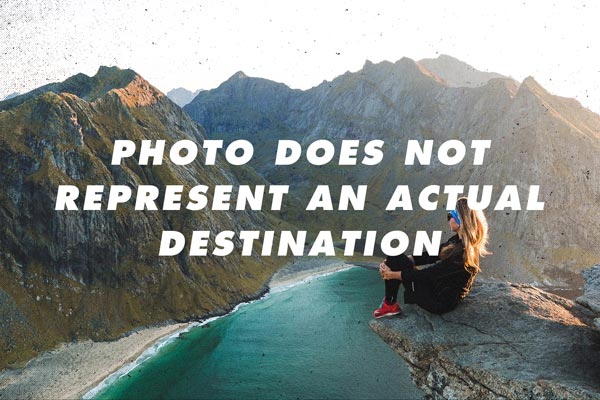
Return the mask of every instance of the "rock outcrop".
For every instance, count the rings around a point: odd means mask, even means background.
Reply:
[[[584,294],[575,300],[578,303],[588,308],[597,315],[594,321],[596,327],[600,328],[600,263],[587,270],[583,271],[583,275],[585,280],[584,290]]]
[[[471,294],[455,310],[443,315],[433,315],[416,306],[406,305],[399,317],[370,321],[371,328],[400,355],[406,360],[414,380],[431,398],[438,399],[534,399],[600,399],[600,331],[592,327],[594,314],[581,305],[530,286],[504,283],[483,283],[475,285]]]

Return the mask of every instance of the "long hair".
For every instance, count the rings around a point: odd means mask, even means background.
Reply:
[[[462,197],[457,200],[455,211],[456,210],[461,221],[458,232],[459,236],[462,241],[462,246],[458,244],[447,246],[441,252],[440,257],[444,259],[453,255],[454,253],[464,249],[463,259],[465,268],[474,269],[476,273],[480,271],[480,267],[479,258],[492,254],[487,248],[489,238],[488,233],[488,225],[486,217],[482,211],[469,208],[466,196]]]

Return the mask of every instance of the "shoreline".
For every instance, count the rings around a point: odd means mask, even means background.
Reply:
[[[268,282],[269,292],[274,290],[278,291],[299,284],[303,283],[313,278],[319,277],[324,275],[341,271],[349,268],[362,266],[357,263],[351,263],[339,258],[331,257],[308,257],[304,256],[292,261],[277,271]]]
[[[147,327],[136,328],[117,340],[105,342],[95,342],[88,340],[77,342],[65,343],[30,360],[24,367],[0,371],[0,398],[39,399],[55,398],[57,399],[90,398],[122,376],[134,369],[141,363],[155,355],[161,347],[175,339],[182,333],[220,318],[236,312],[240,306],[261,300],[272,292],[283,291],[311,280],[355,267],[377,270],[377,263],[360,261],[352,262],[333,257],[310,257],[305,256],[296,258],[275,272],[261,290],[244,298],[225,312],[217,310],[208,314],[204,320],[185,322],[167,322]]]
[[[175,339],[183,332],[235,312],[241,306],[261,299],[273,290],[282,291],[315,278],[361,265],[347,262],[341,259],[328,257],[299,257],[279,269],[266,284],[267,291],[261,291],[233,306],[229,312],[221,315],[209,316],[201,322],[166,323],[134,329],[117,340],[104,342],[94,342],[89,339],[84,341],[65,343],[54,349],[47,351],[32,359],[23,368],[7,369],[0,372],[0,397],[26,399],[31,400],[53,398],[60,399],[89,398],[121,376],[129,372],[142,362],[151,357],[164,345]]]
[[[187,323],[166,325],[173,328],[170,332],[151,341],[137,352],[136,356],[131,358],[126,362],[122,364],[116,369],[105,375],[91,384],[80,390],[76,397],[79,399],[87,399],[92,398],[106,386],[112,384],[115,380],[124,375],[129,373],[139,365],[156,354],[162,347],[197,325],[194,321]],[[179,328],[178,325],[184,325]],[[103,342],[107,344],[112,342]]]
[[[114,341],[102,342],[94,342],[90,339],[78,342],[64,343],[55,349],[45,352],[29,361],[23,368],[5,370],[0,373],[0,395],[4,398],[35,399],[60,398],[80,398],[91,389],[97,386],[109,376],[124,366],[134,362],[146,351],[162,339],[188,327],[193,323],[167,323],[163,325],[137,329]]]

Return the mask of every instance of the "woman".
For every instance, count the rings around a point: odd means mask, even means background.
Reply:
[[[399,314],[401,310],[396,301],[400,283],[404,284],[404,303],[409,304],[417,304],[429,312],[440,314],[447,312],[455,308],[469,293],[476,274],[480,271],[479,258],[491,254],[486,248],[488,241],[488,226],[485,216],[482,211],[471,210],[468,206],[466,196],[457,200],[456,209],[451,211],[447,217],[452,231],[458,233],[440,246],[439,256],[429,256],[426,252],[421,256],[408,256],[404,255],[388,257],[380,265],[380,273],[385,282],[385,297],[381,307],[374,311],[375,318],[379,318]],[[416,269],[415,266],[436,263],[425,269]]]

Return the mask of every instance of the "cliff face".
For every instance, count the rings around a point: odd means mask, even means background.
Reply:
[[[470,296],[453,311],[440,316],[431,314],[416,306],[406,305],[400,317],[370,321],[370,326],[384,341],[406,360],[414,380],[432,399],[495,399],[499,398],[518,399],[526,398],[547,399],[600,399],[600,331],[593,327],[593,318],[599,316],[586,308],[573,302],[529,286],[500,283],[483,283],[475,286]]]
[[[162,230],[179,230],[189,239],[192,230],[209,230],[215,234],[226,229],[238,232],[242,229],[266,230],[279,220],[262,212],[228,211],[134,211],[133,199],[117,211],[53,211],[59,184],[77,185],[83,195],[87,184],[105,185],[105,202],[109,185],[127,185],[133,189],[142,184],[159,186],[180,184],[187,188],[201,183],[213,188],[216,184],[265,183],[247,167],[233,168],[219,159],[216,166],[205,166],[202,148],[196,161],[186,166],[177,166],[166,160],[158,166],[139,166],[133,158],[118,166],[110,165],[114,139],[130,139],[139,144],[142,139],[165,139],[168,146],[179,139],[191,139],[201,145],[205,137],[204,130],[165,96],[133,71],[102,67],[94,77],[78,75],[62,83],[52,84],[28,94],[0,103],[0,232],[0,367],[23,360],[59,342],[83,338],[111,339],[134,327],[172,319],[181,320],[217,312],[259,291],[276,267],[275,261],[257,256],[241,258],[236,252],[226,257],[158,257]],[[77,201],[81,210],[83,201]]]
[[[254,142],[261,150],[252,164],[266,179],[275,183],[294,182],[297,192],[305,201],[317,184],[331,185],[334,203],[341,184],[369,184],[368,208],[363,212],[328,213],[315,222],[311,229],[370,229],[382,231],[401,229],[407,231],[445,229],[444,212],[403,211],[383,212],[396,184],[410,185],[414,199],[423,187],[433,184],[494,185],[493,199],[497,200],[505,185],[514,184],[520,187],[519,193],[524,209],[529,185],[540,185],[540,200],[545,202],[545,211],[492,211],[495,200],[487,214],[490,220],[492,257],[484,261],[484,272],[489,276],[516,281],[573,284],[582,269],[594,264],[600,256],[600,237],[594,234],[600,220],[600,162],[597,156],[600,146],[600,117],[584,108],[577,101],[548,94],[533,78],[527,78],[519,85],[511,79],[469,70],[457,60],[415,62],[406,58],[396,62],[366,63],[360,71],[345,74],[305,91],[293,90],[282,84],[237,74],[216,89],[204,92],[183,109],[204,126],[209,137],[229,139],[243,137]],[[276,140],[292,138],[306,146],[317,139],[328,139],[338,144],[341,139],[384,140],[384,160],[377,166],[339,167],[335,162],[318,168],[301,161],[292,166],[273,167]],[[450,139],[459,139],[469,145],[471,139],[492,139],[492,144],[482,166],[472,166],[472,152],[468,152],[464,161],[456,166],[442,166],[435,156],[431,166],[403,166],[404,153],[408,139],[435,139],[434,152],[439,144]],[[461,82],[448,83],[458,72],[476,84],[459,87]],[[439,204],[444,206],[446,199],[442,194]],[[434,64],[436,73],[426,69]]]

